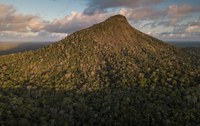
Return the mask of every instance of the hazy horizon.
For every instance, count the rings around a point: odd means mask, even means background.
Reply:
[[[27,51],[31,50],[35,50],[41,48],[50,44],[52,44],[55,42],[0,42],[0,55],[5,55],[15,53]],[[185,41],[179,42],[176,41],[172,42],[166,42],[169,43],[175,46],[180,48],[193,47],[200,47],[200,41],[196,42],[189,42]]]

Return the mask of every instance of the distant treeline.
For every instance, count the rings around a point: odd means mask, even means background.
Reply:
[[[29,42],[25,43],[20,43],[16,46],[13,48],[12,44],[13,45],[16,45],[16,43],[8,43],[9,46],[11,46],[11,48],[9,48],[6,50],[0,50],[0,55],[5,55],[15,53],[22,52],[30,50],[35,50],[39,48],[41,48],[48,45],[52,43],[53,42],[34,42],[28,43]],[[4,43],[3,43],[4,45],[6,44]],[[1,47],[1,42],[0,45]]]

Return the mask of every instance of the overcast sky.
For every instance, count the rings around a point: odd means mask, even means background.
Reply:
[[[200,0],[0,0],[0,41],[24,41],[56,41],[61,39],[77,30],[90,26],[93,24],[100,22],[113,15],[117,14],[121,14],[127,17],[130,24],[134,27],[140,30],[157,38],[167,41],[200,41]]]

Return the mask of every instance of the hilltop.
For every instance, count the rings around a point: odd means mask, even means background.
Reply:
[[[194,55],[187,53],[182,50],[143,33],[132,27],[124,16],[120,15],[116,15],[107,19],[103,22],[82,30],[76,32],[68,36],[64,39],[48,46],[34,51],[29,51],[5,56],[1,56],[0,67],[0,102],[2,100],[0,112],[0,124],[4,125],[65,125],[154,125],[192,125],[199,124],[198,113],[200,113],[199,103],[200,95],[199,91],[200,77],[200,59],[198,55]]]

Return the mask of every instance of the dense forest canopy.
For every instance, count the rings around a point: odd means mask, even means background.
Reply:
[[[130,26],[125,17],[120,15],[116,15],[99,24],[94,25],[88,28],[74,33],[60,41],[43,48],[33,51],[2,56],[0,58],[0,125],[8,126],[17,125],[21,126],[42,125],[54,126],[67,125],[158,125],[196,125],[200,124],[200,88],[200,59],[199,55],[194,55],[183,50],[170,45],[143,33]]]

